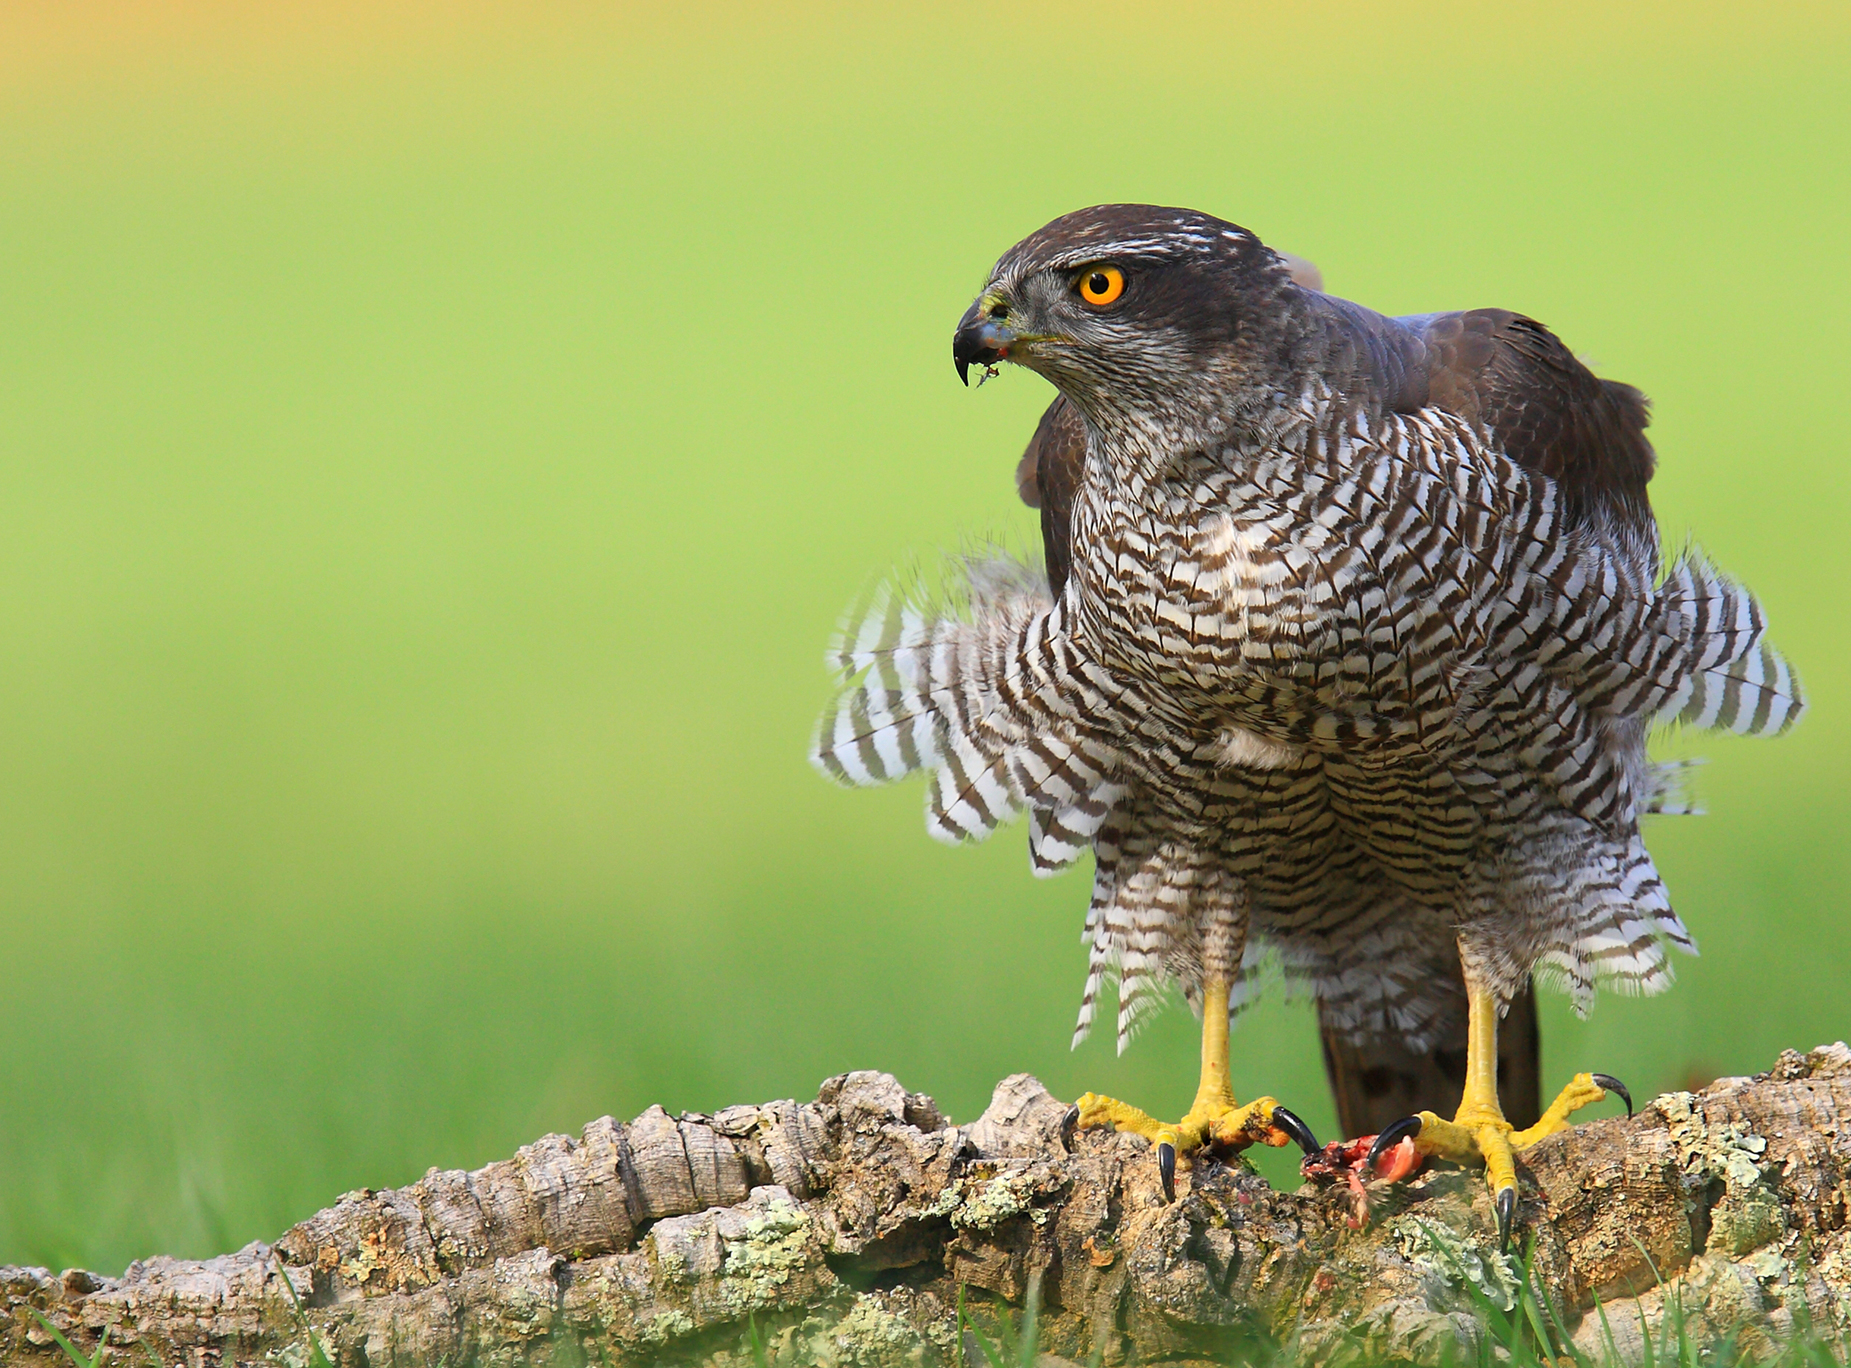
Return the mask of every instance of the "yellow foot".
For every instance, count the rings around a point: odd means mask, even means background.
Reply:
[[[1107,1127],[1143,1136],[1155,1146],[1165,1200],[1174,1201],[1174,1174],[1178,1153],[1191,1154],[1205,1148],[1223,1152],[1239,1151],[1256,1142],[1275,1146],[1296,1143],[1308,1154],[1321,1153],[1321,1146],[1302,1120],[1268,1096],[1240,1106],[1230,1094],[1199,1095],[1188,1113],[1175,1124],[1159,1122],[1146,1113],[1119,1100],[1088,1092],[1065,1113],[1061,1132],[1063,1145],[1071,1151],[1071,1137],[1076,1130]]]
[[[1617,1094],[1626,1104],[1628,1117],[1633,1116],[1633,1103],[1628,1091],[1620,1081],[1610,1075],[1595,1073],[1582,1073],[1575,1076],[1562,1090],[1534,1125],[1512,1135],[1513,1143],[1520,1149],[1526,1149],[1547,1135],[1569,1128],[1568,1117],[1580,1109],[1604,1098],[1609,1092]]]
[[[1518,1198],[1515,1156],[1548,1135],[1569,1128],[1568,1116],[1613,1092],[1625,1100],[1629,1117],[1633,1110],[1631,1096],[1621,1083],[1609,1075],[1582,1073],[1571,1080],[1534,1126],[1518,1131],[1504,1118],[1495,1098],[1465,1100],[1450,1122],[1429,1110],[1394,1122],[1377,1136],[1361,1168],[1365,1174],[1374,1173],[1377,1159],[1404,1138],[1412,1137],[1419,1154],[1464,1163],[1482,1163],[1497,1209],[1501,1249],[1507,1246]]]

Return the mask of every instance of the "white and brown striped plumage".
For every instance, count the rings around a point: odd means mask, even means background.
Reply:
[[[1389,321],[1293,285],[1277,259],[1242,229],[1190,212],[1114,205],[1061,219],[1006,254],[960,331],[960,362],[1017,359],[1050,377],[1084,427],[1084,463],[1067,471],[1046,577],[996,560],[973,563],[961,605],[884,595],[848,623],[833,657],[845,685],[817,733],[816,762],[844,782],[883,782],[920,768],[932,773],[928,823],[937,836],[971,839],[1026,809],[1037,872],[1064,868],[1090,845],[1097,857],[1082,1035],[1105,977],[1118,977],[1120,1046],[1167,981],[1194,998],[1207,929],[1234,927],[1249,971],[1268,956],[1318,995],[1327,1025],[1358,1039],[1386,1033],[1416,1044],[1456,1025],[1459,956],[1506,999],[1534,974],[1566,985],[1584,1008],[1598,981],[1649,993],[1669,982],[1666,948],[1693,949],[1644,848],[1638,819],[1664,804],[1665,781],[1644,756],[1647,728],[1668,721],[1761,734],[1791,726],[1802,700],[1751,596],[1692,555],[1662,573],[1643,491],[1651,461],[1636,393],[1588,377],[1543,329],[1506,313]],[[1095,311],[1073,297],[1075,274],[1100,262],[1123,272],[1124,300]]]

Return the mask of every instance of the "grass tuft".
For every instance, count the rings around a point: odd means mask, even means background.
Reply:
[[[107,1345],[108,1327],[104,1327],[100,1333],[94,1355],[86,1360],[50,1319],[35,1308],[31,1308],[33,1315],[77,1368],[99,1368]]]
[[[752,1354],[753,1368],[770,1368],[766,1344],[757,1327],[755,1313],[749,1313],[747,1320],[747,1337]]]
[[[311,1324],[288,1276],[286,1268],[279,1257],[276,1261],[277,1272],[297,1324],[307,1338],[309,1347],[311,1368],[334,1368]]]
[[[1647,1262],[1665,1295],[1665,1311],[1655,1336],[1641,1314],[1641,1355],[1635,1359],[1624,1354],[1616,1342],[1605,1305],[1597,1299],[1593,1311],[1602,1330],[1602,1348],[1592,1355],[1572,1340],[1563,1315],[1534,1276],[1535,1249],[1532,1244],[1517,1265],[1521,1288],[1514,1306],[1506,1310],[1458,1266],[1458,1280],[1483,1331],[1474,1354],[1454,1360],[1448,1368],[1750,1368],[1844,1368],[1851,1363],[1851,1334],[1820,1334],[1802,1310],[1795,1313],[1794,1334],[1769,1358],[1757,1358],[1734,1332],[1704,1344],[1694,1335],[1679,1283],[1666,1284],[1648,1253]],[[1040,1274],[1032,1275],[1019,1325],[1004,1310],[998,1311],[1001,1338],[991,1339],[966,1310],[965,1287],[959,1286],[956,1307],[962,1363],[973,1343],[986,1368],[1034,1368],[1039,1348]],[[1314,1368],[1316,1361],[1294,1344],[1256,1340],[1218,1361],[1230,1368]],[[1107,1337],[1099,1336],[1087,1361],[1087,1368],[1101,1368]],[[1369,1360],[1344,1359],[1353,1368],[1379,1368]],[[1432,1246],[1446,1255],[1450,1247],[1440,1239]]]
[[[1015,1344],[1013,1355],[999,1341],[993,1342],[969,1317],[965,1305],[966,1286],[959,1284],[956,1309],[960,1345],[970,1339],[976,1343],[989,1368],[1034,1368],[1039,1352],[1039,1319],[1041,1300],[1042,1270],[1036,1269],[1030,1273],[1021,1322],[1014,1332]],[[1008,1313],[1004,1311],[998,1314],[1006,1327],[1010,1324]],[[1103,1343],[1095,1351],[1095,1361],[1102,1361]]]

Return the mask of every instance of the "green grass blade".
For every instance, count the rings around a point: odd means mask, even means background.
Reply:
[[[1552,1357],[1558,1360],[1565,1357],[1572,1358],[1576,1364],[1585,1366],[1591,1363],[1589,1356],[1574,1344],[1563,1319],[1545,1289],[1539,1286],[1533,1277],[1535,1250],[1533,1242],[1523,1265],[1525,1288],[1539,1304],[1553,1332],[1553,1337],[1543,1336],[1543,1343],[1554,1346],[1549,1351]]]
[[[61,1349],[78,1368],[97,1368],[102,1358],[107,1340],[108,1328],[104,1327],[100,1335],[95,1355],[86,1360],[51,1320],[35,1308],[30,1308],[33,1315],[52,1337]]]
[[[279,1256],[276,1260],[277,1271],[287,1299],[293,1311],[295,1321],[307,1338],[309,1347],[311,1368],[334,1368],[320,1341],[308,1319],[287,1272]]]
[[[1683,1310],[1681,1291],[1676,1298],[1675,1312],[1668,1318],[1674,1327],[1677,1346],[1677,1362],[1684,1368],[1698,1368],[1698,1357],[1695,1347],[1689,1340],[1687,1322]]]
[[[1601,1326],[1608,1362],[1619,1362],[1619,1351],[1611,1330],[1611,1326],[1604,1307],[1604,1302],[1596,1293],[1595,1298],[1595,1306]]]
[[[766,1346],[757,1329],[755,1313],[748,1313],[747,1334],[753,1357],[754,1368],[769,1368]]]
[[[1019,1339],[1019,1368],[1033,1368],[1038,1354],[1039,1324],[1043,1270],[1037,1268],[1030,1272],[1026,1294],[1024,1312]]]
[[[1643,1368],[1657,1368],[1661,1346],[1655,1346],[1653,1337],[1646,1320],[1643,1307],[1638,1307],[1644,1357]],[[1655,1286],[1664,1287],[1664,1281],[1658,1266],[1648,1250],[1636,1236],[1628,1236],[1631,1242],[1645,1260],[1655,1279]],[[1665,1328],[1661,1322],[1661,1331]]]
[[[1518,1303],[1523,1313],[1525,1321],[1540,1351],[1550,1357],[1554,1357],[1554,1345],[1553,1338],[1544,1322],[1535,1298],[1527,1287],[1519,1294]]]
[[[1000,1346],[993,1346],[986,1336],[969,1318],[966,1309],[965,1301],[966,1287],[960,1283],[958,1291],[956,1309],[960,1343],[960,1353],[963,1352],[962,1342],[966,1332],[975,1338],[980,1350],[991,1368],[1008,1368]]]
[[[1533,1275],[1534,1248],[1533,1244],[1518,1264],[1519,1282],[1518,1305],[1534,1338],[1536,1350],[1544,1357],[1552,1360],[1557,1357],[1555,1340],[1543,1318],[1534,1288]]]

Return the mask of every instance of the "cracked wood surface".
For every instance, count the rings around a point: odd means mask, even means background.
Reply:
[[[63,1364],[34,1310],[89,1352],[107,1329],[106,1364],[309,1363],[309,1329],[339,1368],[418,1364],[754,1364],[749,1324],[777,1365],[960,1364],[954,1309],[959,1285],[989,1325],[1039,1288],[1047,1362],[1084,1361],[1102,1339],[1107,1363],[1211,1363],[1254,1334],[1296,1338],[1311,1358],[1437,1361],[1478,1336],[1474,1296],[1508,1304],[1516,1291],[1481,1182],[1472,1173],[1432,1170],[1399,1189],[1376,1188],[1369,1226],[1356,1230],[1342,1186],[1278,1192],[1244,1168],[1207,1162],[1179,1174],[1177,1202],[1164,1205],[1146,1143],[1134,1137],[1083,1132],[1069,1156],[1057,1140],[1063,1106],[1025,1074],[1006,1079],[976,1123],[952,1126],[931,1099],[867,1071],[828,1080],[815,1098],[673,1117],[654,1107],[625,1126],[602,1117],[576,1137],[548,1136],[476,1172],[434,1170],[405,1189],[354,1192],[279,1237],[209,1261],[148,1258],[115,1277],[0,1267],[0,1363]],[[1534,1242],[1536,1277],[1590,1350],[1611,1334],[1622,1356],[1641,1356],[1641,1336],[1677,1295],[1698,1333],[1738,1330],[1752,1348],[1804,1324],[1851,1327],[1851,1051],[1841,1044],[1783,1054],[1769,1073],[1657,1098],[1632,1119],[1598,1120],[1541,1143],[1528,1157],[1519,1222]]]

